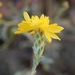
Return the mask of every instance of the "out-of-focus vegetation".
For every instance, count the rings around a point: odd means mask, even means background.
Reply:
[[[51,23],[54,22],[58,23],[58,24],[63,26],[65,28],[63,32],[58,36],[60,36],[62,40],[61,41],[57,41],[53,40],[53,42],[46,45],[44,55],[44,60],[43,58],[37,68],[37,75],[75,75],[75,41],[75,0],[41,0],[0,0],[0,75],[30,75],[31,68],[32,64],[33,51],[32,50],[33,38],[34,37],[27,33],[26,33],[19,35],[15,35],[14,33],[17,27],[17,24],[21,22],[22,19],[23,21],[23,15],[22,15],[24,11],[26,11],[31,15],[37,15],[39,16],[44,13],[45,15],[50,16],[51,21],[52,19]]]

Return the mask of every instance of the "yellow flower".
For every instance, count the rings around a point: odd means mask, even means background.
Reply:
[[[3,17],[3,14],[1,12],[0,14],[0,19],[4,18]]]
[[[24,14],[24,18],[25,20],[18,24],[18,30],[14,33],[16,34],[20,34],[25,32],[29,32],[33,33],[33,31],[35,35],[35,31],[40,30],[43,34],[48,40],[50,42],[51,42],[51,38],[57,39],[60,40],[60,38],[54,33],[60,33],[60,30],[61,32],[64,28],[61,26],[57,26],[59,25],[55,23],[53,24],[49,24],[49,17],[43,15],[45,14],[42,14],[40,18],[37,16],[36,15],[31,17],[31,19],[29,16],[27,12],[24,12],[23,16]]]
[[[1,7],[3,3],[1,1],[0,3],[0,7]]]

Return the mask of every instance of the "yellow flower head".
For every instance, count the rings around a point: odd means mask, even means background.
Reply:
[[[42,14],[40,18],[37,16],[33,16],[30,18],[27,12],[24,12],[23,16],[24,14],[24,18],[25,20],[18,24],[18,30],[14,33],[16,34],[20,34],[25,32],[29,32],[29,30],[32,34],[34,32],[35,35],[35,31],[40,30],[43,34],[48,40],[50,42],[51,42],[51,38],[57,39],[60,40],[60,38],[54,33],[60,33],[60,30],[61,32],[64,28],[60,26],[57,26],[59,25],[55,23],[53,24],[49,24],[49,17],[43,15],[45,14]]]
[[[1,7],[3,3],[1,1],[0,3],[0,7]]]
[[[4,18],[3,17],[3,14],[1,12],[0,14],[0,19]]]

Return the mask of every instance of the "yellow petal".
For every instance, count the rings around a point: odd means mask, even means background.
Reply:
[[[44,22],[46,26],[48,26],[50,21],[49,19],[50,18],[45,16]]]
[[[24,25],[23,23],[19,24],[18,23],[18,27],[19,27],[17,31],[14,33],[18,34],[26,32],[32,30],[36,29],[35,28],[34,26],[26,25],[28,24]]]
[[[23,16],[24,14],[24,18],[26,21],[30,21],[30,18],[27,12],[24,12]]]
[[[18,26],[20,28],[25,29],[29,29],[32,28],[30,29],[35,28],[35,26],[31,26],[30,23],[25,22],[23,23],[19,23]]]
[[[49,42],[51,42],[51,38],[49,33],[45,32],[45,35]]]
[[[40,19],[44,19],[44,14],[42,14],[40,18]]]
[[[22,31],[18,31],[14,32],[14,34],[20,34],[24,32]]]
[[[57,35],[51,32],[49,34],[51,35],[49,36],[55,39],[61,40]]]
[[[21,28],[25,29],[26,27],[30,26],[30,23],[24,22],[21,23],[20,24],[19,22],[18,27]]]
[[[36,17],[32,16],[31,19],[34,19]]]
[[[30,34],[34,34],[35,32],[36,31],[31,31]]]
[[[35,19],[39,19],[39,17],[37,16],[35,16]]]
[[[64,28],[62,26],[58,26],[55,22],[55,24],[52,24],[48,26],[48,30],[51,32],[56,33],[60,33],[60,30],[61,32]]]
[[[13,33],[15,34],[20,34],[26,32],[22,29],[18,28],[18,30]]]

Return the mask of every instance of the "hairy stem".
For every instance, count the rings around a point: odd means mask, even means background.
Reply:
[[[32,71],[31,75],[35,75],[36,71],[36,68],[38,65],[43,56],[42,55],[44,51],[44,46],[45,46],[43,34],[39,29],[38,32],[37,30],[34,36],[34,42],[33,49],[34,55],[33,62]]]

